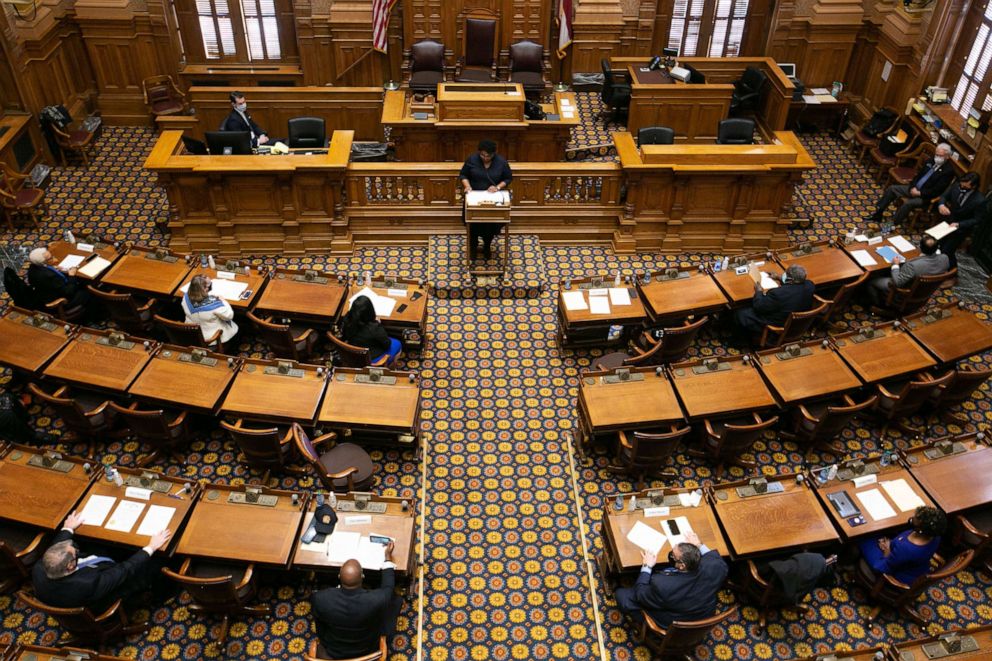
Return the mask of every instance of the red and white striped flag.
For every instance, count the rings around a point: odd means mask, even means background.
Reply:
[[[559,37],[557,51],[557,55],[561,60],[566,56],[565,49],[571,45],[573,39],[572,26],[573,4],[572,0],[559,0],[558,6],[557,19],[559,27]]]
[[[384,53],[387,53],[387,32],[390,13],[397,0],[373,0],[372,5],[372,21],[373,37],[372,41],[374,50]]]

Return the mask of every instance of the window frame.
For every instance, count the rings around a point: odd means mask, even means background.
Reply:
[[[210,13],[201,14],[198,0],[168,0],[176,21],[177,35],[184,61],[188,64],[293,64],[299,61],[295,43],[296,35],[292,25],[287,25],[284,14],[292,11],[292,0],[230,0],[206,0],[210,5]],[[201,18],[213,18],[218,46],[222,54],[218,57],[209,57],[201,26]],[[224,41],[220,29],[221,16],[216,9],[218,4],[226,5],[233,35],[233,52],[228,52],[223,46]],[[253,41],[249,24],[252,20],[257,22],[261,41],[254,40],[262,49],[261,57],[253,57]],[[245,5],[255,7],[255,15],[251,16]],[[273,29],[275,33],[274,38],[267,37]],[[270,4],[271,9],[266,9],[265,4]]]
[[[724,19],[718,18],[718,8],[721,0],[701,0],[702,7],[698,14],[691,15],[695,0],[685,0],[685,15],[678,14],[677,4],[673,3],[667,43],[669,48],[678,48],[681,57],[735,57],[740,55],[741,48],[744,46],[752,0],[723,0],[729,3],[728,17]],[[699,25],[699,32],[692,52],[686,52],[686,43],[691,25]],[[740,36],[735,49],[729,50],[729,37],[733,32],[733,26],[739,21],[741,25]],[[722,36],[722,43],[713,43],[717,33],[717,20],[726,20],[727,24]],[[743,18],[734,18],[741,4],[745,5]],[[676,27],[681,20],[681,31]],[[714,47],[720,50],[716,53],[712,52]]]

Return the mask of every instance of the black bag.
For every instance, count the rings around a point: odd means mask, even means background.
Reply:
[[[869,121],[862,130],[865,134],[871,137],[878,137],[879,134],[891,127],[897,116],[895,112],[889,109],[883,108],[878,110],[874,113]]]
[[[544,120],[547,114],[541,109],[539,105],[531,101],[527,100],[525,102],[525,115],[527,119],[534,120]]]

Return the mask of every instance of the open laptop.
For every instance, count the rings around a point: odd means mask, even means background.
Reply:
[[[794,80],[796,77],[796,67],[794,63],[779,63],[778,65],[781,70],[790,80]]]

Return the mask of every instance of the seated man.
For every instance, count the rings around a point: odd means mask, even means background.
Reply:
[[[813,305],[814,284],[808,280],[805,268],[793,264],[781,275],[781,285],[765,291],[760,287],[760,281],[755,282],[755,292],[751,307],[739,309],[735,314],[735,321],[738,327],[749,334],[752,339],[761,335],[766,325],[782,326],[791,313],[809,310]]]
[[[380,587],[372,591],[362,587],[363,573],[361,565],[354,559],[348,560],[340,569],[340,587],[324,589],[313,594],[311,601],[319,640],[323,648],[323,655],[332,658],[348,658],[369,654],[377,649],[380,636],[392,634],[395,630],[396,620],[403,602],[393,595],[395,580],[394,575],[395,565],[392,561],[393,542],[386,546]]]
[[[268,143],[269,139],[265,131],[253,120],[248,112],[246,99],[244,94],[236,91],[229,94],[232,110],[220,127],[220,131],[250,131],[252,148]]]
[[[975,172],[968,172],[960,178],[957,186],[953,185],[942,195],[938,206],[939,220],[946,222],[956,230],[940,239],[939,244],[942,253],[948,256],[950,268],[957,268],[956,251],[980,223],[986,220],[985,197],[978,190],[980,182],[979,174]]]
[[[906,198],[891,219],[893,223],[902,224],[912,210],[925,206],[932,199],[944,193],[954,177],[954,167],[950,159],[952,149],[947,143],[941,143],[936,148],[934,157],[925,162],[909,185],[890,185],[878,202],[876,211],[865,221],[878,223],[882,221],[884,211],[897,199]]]
[[[949,260],[946,255],[938,254],[938,241],[929,235],[924,235],[920,245],[921,255],[907,262],[902,256],[896,256],[891,267],[891,276],[874,277],[869,283],[868,292],[873,304],[877,306],[884,304],[890,287],[903,288],[909,287],[916,278],[923,275],[934,275],[944,273],[949,270]]]
[[[642,622],[645,611],[660,627],[667,627],[674,621],[691,621],[703,619],[714,615],[717,604],[717,594],[728,574],[728,567],[717,551],[708,549],[693,532],[685,534],[686,542],[678,544],[669,554],[671,567],[656,573],[652,570],[657,561],[656,554],[645,551],[642,555],[642,568],[635,585],[630,588],[619,588],[614,592],[620,610],[638,622]]]
[[[45,248],[36,248],[30,252],[29,259],[30,263],[27,274],[28,282],[35,291],[38,301],[42,304],[46,304],[60,298],[65,298],[68,302],[67,307],[74,307],[87,304],[90,299],[90,295],[86,288],[85,283],[76,277],[77,269],[73,267],[64,271],[58,267],[55,259],[49,250]]]
[[[149,588],[152,581],[158,578],[159,568],[151,559],[154,553],[167,545],[173,533],[166,528],[152,536],[148,544],[127,559],[118,563],[107,557],[95,556],[79,557],[79,549],[72,540],[73,533],[83,522],[82,516],[74,511],[66,518],[63,528],[54,538],[52,544],[32,570],[32,579],[36,596],[47,605],[64,608],[86,607],[96,613],[102,612],[118,599],[133,596]]]

